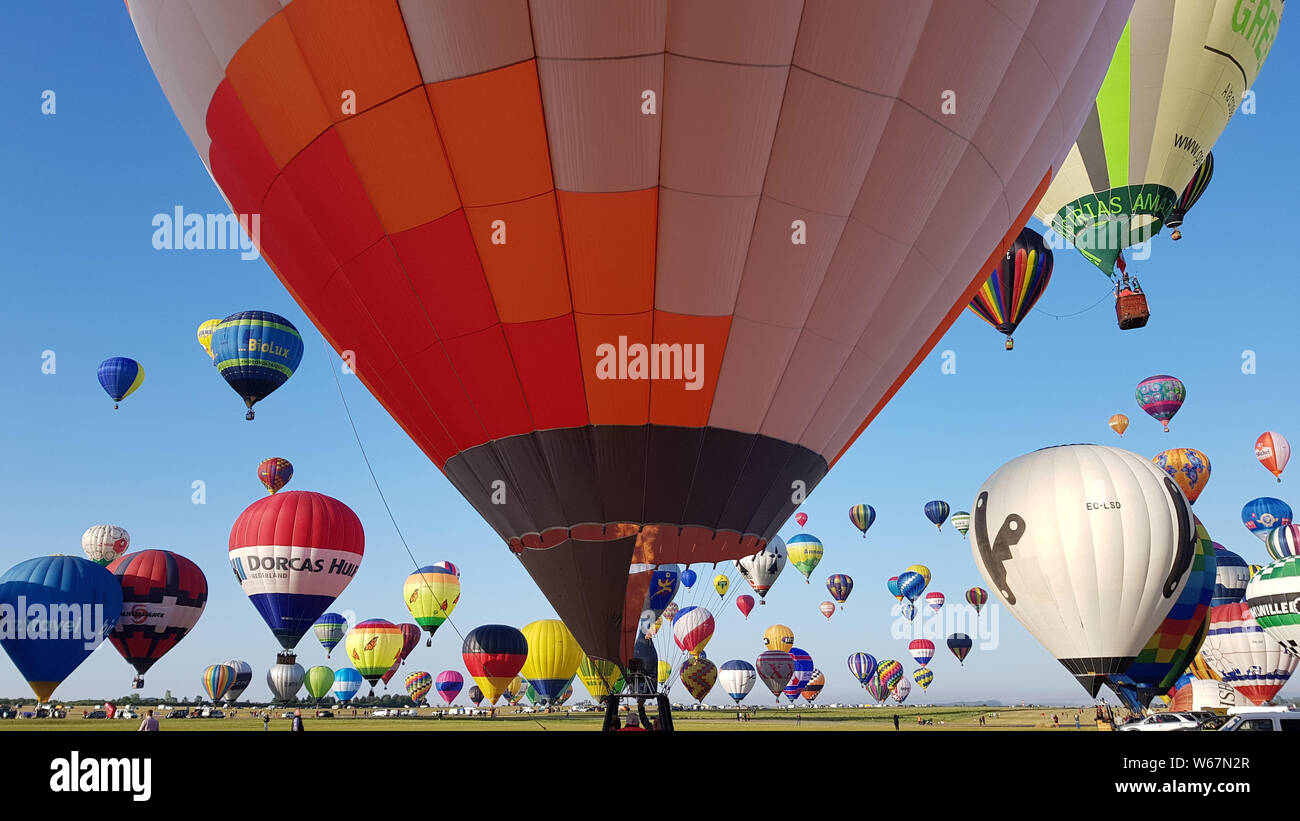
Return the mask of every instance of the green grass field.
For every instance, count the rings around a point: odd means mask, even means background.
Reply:
[[[978,724],[979,715],[989,716],[994,710],[938,707],[934,708],[865,709],[861,708],[802,710],[793,714],[787,711],[759,711],[747,722],[737,722],[734,712],[674,712],[675,728],[680,731],[894,731],[892,717],[896,712],[900,718],[900,731],[915,732],[1052,730],[1052,713],[1061,717],[1061,732],[1074,732],[1074,709],[997,709],[998,719],[988,718],[986,727]],[[438,719],[427,715],[417,718],[339,717],[320,720],[304,710],[306,731],[596,731],[601,725],[601,713],[550,714]],[[0,721],[0,731],[68,731],[137,732],[139,720],[87,720],[77,710],[65,719],[19,719]],[[241,713],[240,717],[220,719],[160,719],[161,731],[230,731],[263,732],[263,721]],[[270,721],[270,731],[289,731],[290,720],[277,717]],[[1081,714],[1082,730],[1096,731],[1090,709]],[[933,725],[917,725],[917,715],[933,720]]]

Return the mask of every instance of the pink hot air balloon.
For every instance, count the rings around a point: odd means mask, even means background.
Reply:
[[[836,610],[836,606],[834,603],[827,601],[823,601],[819,606],[820,613],[829,620]]]
[[[439,673],[435,680],[434,688],[446,704],[451,705],[464,686],[463,676],[459,672],[448,670]]]
[[[926,594],[925,599],[925,603],[930,606],[935,613],[939,612],[943,606],[946,600],[944,595],[940,592],[935,591]]]
[[[806,513],[800,512],[795,515],[795,519],[799,526],[802,527],[807,523],[808,517]]]
[[[754,600],[752,596],[748,595],[739,595],[736,600],[736,606],[745,617],[746,620],[754,605]]]

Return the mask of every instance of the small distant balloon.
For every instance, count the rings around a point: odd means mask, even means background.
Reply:
[[[745,594],[737,597],[736,602],[737,609],[744,615],[746,619],[753,608],[755,603],[752,596]]]
[[[100,364],[98,370],[98,380],[105,391],[114,402],[114,409],[117,409],[120,402],[140,387],[144,378],[144,370],[141,364],[135,360],[124,357],[111,357]]]
[[[926,503],[924,509],[925,516],[940,530],[942,525],[947,519],[950,512],[950,506],[945,501],[935,500]]]
[[[795,519],[797,523],[800,527],[804,526],[808,520],[808,514],[801,512],[795,514]]]
[[[1115,414],[1110,417],[1108,424],[1110,428],[1122,437],[1129,426],[1129,417],[1124,414]]]
[[[258,464],[258,478],[270,494],[274,494],[288,484],[293,475],[293,465],[285,458],[273,457],[264,460]]]
[[[819,606],[819,611],[825,618],[830,619],[836,610],[836,606],[833,602],[827,601],[823,601]]]
[[[1268,431],[1259,436],[1255,445],[1255,454],[1260,463],[1281,482],[1281,475],[1289,459],[1290,451],[1289,441],[1278,432]]]
[[[860,530],[865,540],[867,531],[872,525],[876,518],[876,512],[872,506],[865,504],[858,504],[851,507],[849,511],[850,520],[855,527]]]

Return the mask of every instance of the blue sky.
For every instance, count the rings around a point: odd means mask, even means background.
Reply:
[[[1,438],[7,470],[0,472],[0,567],[48,553],[80,554],[79,534],[93,523],[120,523],[132,533],[132,547],[173,549],[198,563],[209,579],[210,605],[195,630],[146,676],[146,695],[196,696],[204,666],[239,657],[255,667],[251,698],[268,697],[263,675],[278,646],[228,570],[226,542],[240,510],[264,494],[254,472],[261,458],[284,455],[296,465],[292,488],[322,491],[351,505],[367,529],[366,557],[335,610],[405,622],[400,584],[412,568],[353,439],[320,336],[261,260],[242,261],[236,251],[160,251],[151,247],[154,214],[228,210],[158,87],[123,8],[115,3],[13,4],[0,10],[0,105],[7,115],[0,131],[0,223],[3,227],[0,382],[7,387]],[[1288,475],[1280,488],[1253,457],[1255,436],[1271,428],[1300,441],[1295,419],[1297,358],[1288,310],[1295,297],[1291,193],[1300,189],[1300,171],[1290,157],[1300,109],[1288,83],[1300,66],[1285,34],[1256,85],[1257,114],[1235,118],[1215,148],[1217,177],[1184,226],[1184,241],[1156,240],[1151,260],[1130,266],[1149,290],[1153,319],[1143,331],[1118,332],[1110,299],[1074,317],[1109,291],[1108,282],[1073,250],[1058,252],[1052,284],[1006,354],[1000,335],[967,312],[803,507],[827,554],[807,586],[791,567],[746,622],[731,604],[720,609],[710,659],[755,659],[767,624],[784,622],[828,677],[822,701],[864,700],[844,663],[851,651],[907,660],[906,640],[891,637],[887,579],[912,563],[925,563],[952,605],[980,578],[967,545],[947,524],[940,533],[921,515],[924,502],[938,497],[966,510],[981,482],[1001,464],[1032,449],[1064,442],[1116,443],[1148,457],[1169,446],[1198,447],[1211,457],[1214,475],[1195,509],[1216,540],[1258,564],[1267,560],[1263,545],[1240,524],[1240,505],[1258,495],[1276,495],[1300,505]],[[462,633],[483,623],[522,624],[555,614],[496,536],[352,376],[340,376],[347,402],[397,521],[421,564],[450,559],[461,568],[464,594],[452,620]],[[290,318],[305,336],[306,352],[294,379],[260,406],[253,424],[193,338],[198,322],[247,309],[271,310]],[[1005,612],[1000,612],[997,650],[975,649],[962,669],[942,647],[931,668],[937,676],[924,701],[986,700],[1082,703],[1083,689]],[[64,683],[58,696],[113,698],[128,692],[133,672],[107,643]],[[1134,405],[1133,386],[1156,372],[1180,376],[1189,398],[1166,435]],[[95,379],[96,364],[110,355],[132,356],[145,364],[145,385],[115,412]],[[403,671],[461,669],[459,637],[445,627],[430,648],[419,646]],[[857,585],[845,609],[827,621],[818,613],[827,574],[850,573]],[[864,542],[848,521],[847,508],[858,501],[873,504],[880,517]],[[26,696],[26,686],[9,661],[0,661],[0,696]],[[1128,413],[1133,423],[1121,442],[1105,425],[1114,412]],[[304,666],[327,662],[310,635],[299,647]],[[57,93],[57,114],[40,113],[45,89]],[[206,484],[206,504],[191,503],[195,480]],[[55,353],[56,373],[42,374],[42,354]],[[956,373],[941,372],[945,350],[955,355]],[[1256,373],[1242,373],[1245,351],[1254,351]]]

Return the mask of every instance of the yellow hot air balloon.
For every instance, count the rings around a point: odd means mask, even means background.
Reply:
[[[422,567],[406,578],[403,588],[403,597],[407,607],[417,625],[430,635],[425,644],[430,647],[433,635],[455,609],[461,594],[459,572],[451,562],[440,562],[432,565]]]
[[[540,698],[549,703],[556,701],[562,694],[573,678],[584,658],[584,652],[573,635],[563,622],[557,619],[533,621],[521,630],[528,642],[528,655],[520,674],[528,680]]]
[[[359,623],[348,631],[345,641],[345,646],[348,658],[364,679],[368,681],[373,689],[378,680],[398,661],[404,642],[402,631],[398,626],[382,619],[371,619]]]
[[[1194,503],[1204,489],[1211,475],[1210,459],[1202,452],[1191,448],[1174,448],[1162,452],[1153,457],[1152,461],[1169,475],[1181,489],[1189,502]]]
[[[602,659],[593,659],[584,655],[578,670],[578,676],[594,700],[600,701],[610,694],[621,673],[616,663]]]
[[[763,634],[763,642],[766,650],[773,650],[788,651],[794,646],[794,634],[790,628],[781,624],[776,624],[768,627]]]
[[[1241,103],[1263,65],[1278,32],[1284,6],[1281,2],[1226,0],[1175,2],[1168,0],[1136,0],[1088,119],[1070,152],[1035,211],[1035,216],[1069,241],[1104,273],[1111,275],[1120,252],[1157,234],[1195,173]]]
[[[906,571],[916,572],[923,577],[926,588],[929,584],[931,579],[931,572],[929,568],[923,565],[915,564],[906,568]]]
[[[498,692],[491,692],[480,684],[480,687],[490,701],[495,701],[494,696],[504,696],[508,704],[515,704],[522,698],[525,692],[525,685],[522,675],[516,675],[514,679],[502,690]]]
[[[713,583],[714,588],[720,596],[724,596],[729,587],[730,582],[727,576],[722,574],[719,574],[714,578]]]
[[[657,682],[661,685],[668,681],[672,673],[672,666],[667,661],[661,660],[658,662],[657,677]]]
[[[217,326],[221,323],[222,319],[216,318],[204,321],[197,329],[197,338],[199,343],[204,349],[211,359],[216,360],[211,348],[211,337]]]
[[[1129,424],[1129,418],[1123,414],[1115,414],[1110,417],[1108,424],[1110,428],[1115,431],[1118,435],[1123,436]]]

